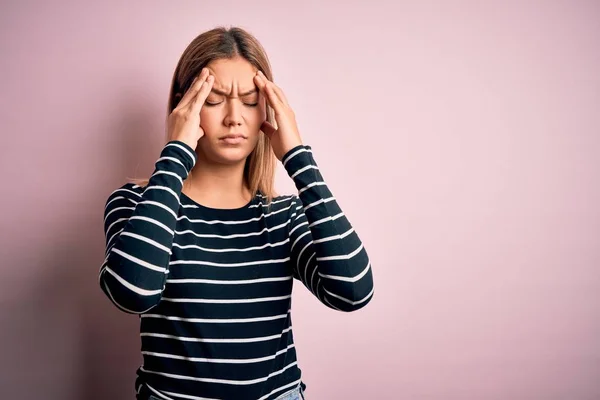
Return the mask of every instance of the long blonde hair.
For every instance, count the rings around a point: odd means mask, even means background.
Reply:
[[[224,27],[217,27],[202,33],[193,40],[184,51],[179,60],[172,78],[167,110],[167,118],[175,108],[180,100],[182,94],[186,92],[194,79],[207,64],[218,59],[229,59],[240,56],[265,74],[268,79],[272,81],[273,76],[269,60],[263,47],[255,37],[247,31],[239,27],[232,27],[228,29]],[[270,203],[275,195],[274,183],[277,160],[266,135],[261,131],[256,146],[247,158],[244,170],[244,180],[254,197],[259,191],[266,199],[266,203]],[[274,113],[271,107],[267,106],[267,121],[276,127]],[[135,183],[141,186],[147,186],[148,179],[129,178]],[[189,183],[191,179],[185,179],[184,184]],[[166,142],[170,140],[166,131]],[[191,171],[188,178],[192,175]]]

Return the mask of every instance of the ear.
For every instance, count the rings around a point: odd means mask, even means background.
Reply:
[[[260,129],[262,130],[269,139],[271,139],[272,135],[276,132],[276,128],[271,124],[267,121],[264,121],[262,124]]]

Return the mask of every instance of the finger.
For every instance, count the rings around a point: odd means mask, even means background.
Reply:
[[[214,81],[214,76],[209,75],[202,85],[195,98],[192,102],[190,106],[190,111],[194,114],[199,113],[207,98],[211,91]]]
[[[266,81],[268,86],[271,86],[279,99],[284,105],[289,106],[288,100],[282,90],[275,84],[266,77],[262,71],[257,72],[261,75],[262,79]]]
[[[281,114],[282,110],[283,103],[282,103],[277,95],[264,78],[263,79],[260,75],[256,75],[256,82],[259,89],[265,96],[270,106],[275,110],[276,114]]]
[[[188,106],[191,101],[195,98],[202,85],[208,76],[208,70],[205,68],[203,68],[199,76],[196,77],[186,92],[176,108],[184,108]]]

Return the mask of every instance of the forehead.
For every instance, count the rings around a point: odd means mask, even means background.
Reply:
[[[206,67],[215,78],[214,87],[218,89],[229,91],[237,89],[238,90],[243,91],[255,88],[254,79],[257,69],[246,60],[240,57],[236,57],[231,59],[222,59],[211,61]]]

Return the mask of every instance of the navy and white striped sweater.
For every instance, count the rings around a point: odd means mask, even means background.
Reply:
[[[273,399],[299,385],[304,387],[294,345],[290,310],[293,278],[300,280],[325,306],[342,311],[354,311],[366,305],[373,296],[373,280],[369,259],[362,243],[323,180],[309,146],[298,146],[284,155],[283,164],[298,189],[298,195],[275,197],[269,207],[260,192],[246,206],[236,209],[212,209],[196,203],[182,192],[183,182],[197,161],[197,156],[191,147],[181,141],[170,141],[163,149],[147,186],[143,187],[128,183],[111,193],[106,202],[104,228],[106,239],[106,257],[101,267],[99,279],[102,290],[117,307],[125,312],[139,314],[143,364],[137,371],[136,389],[140,400],[152,395],[162,399]]]

